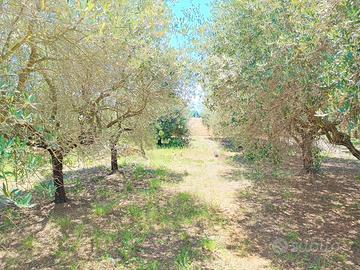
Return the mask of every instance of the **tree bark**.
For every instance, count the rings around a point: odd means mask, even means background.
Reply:
[[[319,118],[318,120],[322,129],[330,143],[334,144],[335,145],[341,145],[346,147],[350,152],[353,156],[360,160],[360,150],[357,149],[352,142],[350,137],[349,135],[338,130],[336,124],[329,121],[325,119]]]
[[[315,173],[313,150],[314,138],[312,134],[307,132],[304,132],[301,136],[301,146],[303,162],[303,168],[306,173]]]
[[[111,157],[111,173],[113,174],[117,172],[118,172],[119,168],[118,168],[117,151],[117,144],[115,143],[110,143]]]
[[[63,154],[61,153],[51,153],[52,159],[53,178],[54,184],[56,188],[55,194],[55,198],[54,202],[57,204],[64,203],[68,200],[67,199],[64,186],[63,165]]]

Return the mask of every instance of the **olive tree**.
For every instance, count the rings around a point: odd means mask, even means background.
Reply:
[[[346,146],[355,157],[359,158],[359,152],[351,142],[351,130],[359,126],[359,113],[358,100],[359,96],[358,49],[359,38],[356,34],[356,20],[358,5],[355,1],[258,1],[229,1],[220,3],[216,9],[216,18],[211,25],[207,41],[204,46],[207,59],[204,69],[204,80],[209,90],[208,97],[208,107],[218,116],[217,126],[223,133],[241,140],[245,148],[258,149],[267,149],[267,155],[277,159],[289,152],[289,148],[295,141],[301,150],[305,172],[314,171],[314,143],[322,135],[326,135],[330,142]]]
[[[92,142],[87,135],[93,124],[93,119],[87,118],[87,107],[85,103],[91,103],[87,100],[93,90],[84,78],[90,71],[89,67],[96,67],[91,56],[95,48],[94,44],[86,40],[96,26],[88,22],[91,11],[88,7],[75,6],[55,1],[3,1],[0,5],[1,10],[0,23],[3,30],[0,42],[1,56],[0,61],[2,88],[1,97],[2,101],[1,112],[1,133],[7,138],[17,137],[31,147],[43,148],[50,154],[52,162],[54,183],[56,187],[55,202],[60,203],[66,201],[63,179],[63,157],[80,144]]]
[[[179,79],[181,69],[177,59],[177,52],[169,47],[169,38],[167,34],[170,30],[169,26],[171,21],[170,13],[164,1],[124,1],[120,3],[109,1],[108,7],[110,11],[105,17],[106,24],[102,28],[102,35],[111,37],[112,41],[104,48],[107,67],[106,75],[109,87],[102,95],[103,101],[101,108],[97,111],[98,125],[102,131],[102,140],[108,142],[111,153],[111,169],[113,173],[118,170],[117,153],[117,143],[124,132],[131,133],[138,133],[140,128],[148,129],[152,122],[155,114],[159,114],[176,100],[175,92]]]
[[[129,0],[119,3],[111,1],[88,2],[30,1],[2,1],[1,5],[0,26],[7,31],[1,32],[0,47],[1,54],[0,61],[2,90],[1,95],[1,133],[7,138],[19,138],[31,148],[42,148],[48,152],[52,161],[53,178],[56,189],[54,202],[62,203],[67,201],[64,187],[63,164],[64,157],[72,150],[82,145],[90,145],[102,138],[103,131],[122,124],[123,120],[141,114],[148,103],[150,97],[155,98],[163,95],[165,90],[159,86],[166,76],[162,63],[164,58],[161,49],[157,49],[154,42],[148,45],[147,41],[154,35],[153,29],[142,28],[130,29],[122,40],[121,32],[106,31],[110,26],[122,28],[136,23],[136,20],[127,20]],[[145,20],[154,20],[145,8],[143,13],[132,14],[144,16]],[[111,12],[113,5],[122,12]],[[134,4],[132,10],[140,10]],[[136,43],[139,38],[140,44]]]

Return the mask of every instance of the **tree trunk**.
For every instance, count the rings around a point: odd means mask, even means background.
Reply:
[[[303,133],[301,136],[301,146],[303,162],[303,168],[306,173],[315,173],[313,150],[314,138],[311,133]]]
[[[61,153],[51,153],[52,159],[53,178],[54,184],[56,188],[55,195],[55,199],[54,201],[56,204],[65,203],[67,200],[64,186],[63,165],[63,154]]]
[[[337,145],[341,145],[347,147],[350,152],[353,156],[360,160],[360,150],[357,149],[352,142],[351,139],[350,135],[349,135],[338,130],[336,124],[327,120],[322,118],[318,118],[318,122],[325,134],[330,143]]]
[[[111,172],[112,174],[118,172],[119,168],[118,168],[117,151],[117,144],[115,143],[110,143],[111,157]]]

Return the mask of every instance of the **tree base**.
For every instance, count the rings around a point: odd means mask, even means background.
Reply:
[[[55,198],[55,200],[53,202],[56,204],[62,204],[68,202],[68,200],[65,196],[65,198]]]
[[[109,175],[113,175],[119,173],[119,170],[112,170],[107,174]]]

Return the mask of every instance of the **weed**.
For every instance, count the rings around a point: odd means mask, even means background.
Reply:
[[[29,235],[29,236],[25,238],[22,242],[22,247],[25,249],[29,250],[33,249],[34,245],[34,243],[35,237],[33,235]]]
[[[129,193],[133,191],[134,190],[134,186],[132,181],[126,181],[126,187],[125,188],[126,192],[130,192]]]
[[[260,182],[264,180],[265,178],[265,174],[262,170],[261,168],[260,168],[256,165],[254,165],[251,170],[251,171],[248,176],[249,176],[249,178],[254,180],[256,182]]]
[[[151,262],[147,264],[145,269],[143,270],[147,269],[145,270],[159,270],[161,265],[160,262],[156,261],[152,261],[154,262]]]
[[[77,224],[74,229],[74,232],[77,239],[79,239],[83,237],[85,229],[85,226],[82,224]]]
[[[158,179],[152,179],[150,182],[150,190],[153,194],[154,193],[159,189],[161,185],[161,181]]]
[[[109,203],[97,203],[93,205],[93,212],[95,215],[100,217],[109,215],[112,212],[115,205],[115,203],[113,202]]]
[[[137,180],[143,179],[146,174],[147,174],[147,170],[142,166],[139,165],[135,168],[134,173],[134,178]]]
[[[252,196],[252,192],[250,190],[246,189],[247,190],[243,190],[239,193],[239,197],[242,199],[250,199]]]
[[[54,182],[51,180],[47,181],[44,181],[34,186],[34,191],[41,196],[49,199],[53,198],[55,194],[56,188],[54,185]]]
[[[197,206],[191,195],[187,193],[179,193],[174,197],[170,199],[167,205],[167,209],[171,209],[172,212],[168,213],[169,217],[169,220],[178,221],[179,223],[184,222],[192,222],[195,218],[200,217],[205,217],[209,215],[209,211],[205,207]]]
[[[175,261],[175,265],[178,270],[187,270],[191,269],[191,268],[193,253],[191,249],[188,247],[186,246],[181,248],[180,253],[176,256]]]
[[[347,256],[345,254],[339,253],[335,253],[334,255],[333,253],[332,259],[333,261],[342,263],[344,264],[347,260]]]
[[[276,167],[272,170],[271,174],[274,178],[281,179],[285,179],[289,177],[290,177],[290,173],[283,170],[277,167]]]
[[[86,189],[81,179],[79,178],[74,178],[69,181],[69,183],[71,186],[68,191],[75,195],[78,195],[85,191]]]
[[[143,215],[144,214],[144,210],[140,207],[136,205],[129,205],[127,208],[127,213],[132,217],[137,218]]]
[[[104,187],[105,188],[101,188],[97,190],[97,195],[98,195],[103,198],[108,198],[112,196],[113,195],[113,191],[111,189]]]
[[[71,220],[70,218],[66,216],[62,217],[63,216],[58,216],[54,218],[54,222],[60,227],[61,232],[65,233],[66,232],[67,232],[72,224]]]
[[[248,256],[251,252],[253,248],[252,242],[249,239],[245,239],[241,241],[239,247],[239,255],[243,257]]]
[[[320,172],[321,170],[321,166],[323,162],[326,158],[326,154],[325,156],[320,149],[316,147],[316,148],[313,149],[314,164],[313,164],[315,172]]]
[[[352,249],[359,250],[360,250],[360,236],[359,236],[354,240],[353,240],[351,245]]]
[[[293,242],[298,242],[300,239],[300,235],[299,233],[295,231],[290,231],[292,232],[288,232],[286,236],[287,240]]]
[[[269,202],[265,202],[264,205],[265,211],[268,212],[275,212],[277,209],[275,205],[273,203]]]
[[[2,220],[0,220],[0,232],[5,230],[10,229],[16,226],[16,222],[21,218],[21,213],[12,208],[10,208],[6,210],[4,216],[1,217]]]
[[[136,235],[133,231],[129,230],[126,230],[122,232],[120,237],[122,245],[118,250],[118,251],[120,255],[125,261],[129,261],[131,258],[135,256],[136,252],[139,248],[139,247],[144,241],[146,237],[145,235]]]
[[[79,268],[79,263],[75,262],[71,264],[69,269],[72,270],[78,270]]]
[[[217,249],[217,245],[216,241],[211,239],[205,238],[202,242],[202,246],[204,249],[213,253]]]
[[[93,237],[94,245],[97,251],[107,250],[110,246],[112,246],[114,242],[116,242],[119,238],[119,236],[117,232],[107,232],[100,229],[96,229],[93,235]]]

